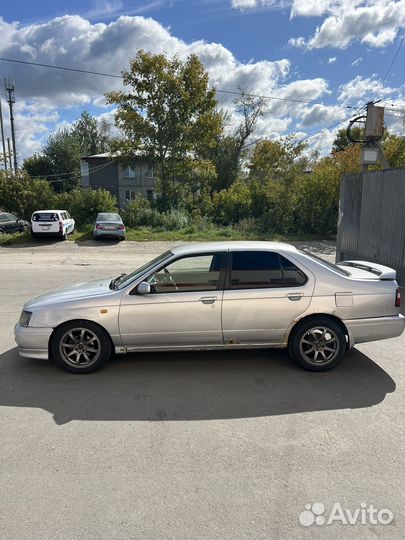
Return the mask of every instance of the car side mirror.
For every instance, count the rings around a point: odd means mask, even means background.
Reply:
[[[138,286],[137,288],[137,292],[139,295],[143,295],[150,294],[151,290],[151,287],[149,283],[145,282],[141,282]]]

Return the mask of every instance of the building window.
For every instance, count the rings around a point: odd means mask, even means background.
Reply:
[[[153,178],[154,176],[154,170],[152,166],[148,166],[148,167],[145,174],[146,177]]]
[[[123,177],[126,178],[135,178],[135,170],[129,166],[125,168],[123,168]]]
[[[147,190],[147,200],[151,201],[154,200],[154,191],[152,190]]]
[[[128,202],[130,202],[136,198],[136,194],[135,190],[126,190],[125,193],[125,200]]]

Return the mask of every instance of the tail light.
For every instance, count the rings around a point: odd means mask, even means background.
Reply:
[[[102,228],[103,227],[99,224],[96,224],[96,229],[97,229],[101,230]]]
[[[396,291],[395,302],[395,307],[399,308],[401,305],[401,299],[400,290],[398,287]]]
[[[118,230],[125,230],[125,226],[122,224],[118,226]]]
[[[63,229],[63,225],[62,221],[59,221],[59,230],[62,231]]]

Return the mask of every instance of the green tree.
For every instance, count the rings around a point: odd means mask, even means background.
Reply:
[[[44,156],[48,159],[52,166],[54,187],[56,192],[69,191],[79,186],[80,172],[80,165],[81,151],[79,142],[72,130],[66,129],[60,129],[55,133],[50,135],[44,149]]]
[[[405,168],[405,137],[395,135],[387,134],[383,141],[382,145],[385,156],[390,166],[394,168]]]
[[[224,132],[218,136],[213,147],[209,149],[208,158],[212,160],[215,166],[217,174],[217,178],[213,188],[217,191],[227,188],[236,181],[241,171],[241,164],[246,156],[246,150],[251,145],[250,140],[259,119],[265,113],[265,99],[252,96],[243,91],[241,96],[234,101],[236,112],[241,118],[240,122],[234,130],[230,130],[231,117],[229,113],[222,111],[222,120],[224,127]]]
[[[35,154],[27,158],[23,162],[22,167],[25,172],[31,177],[46,179],[52,175],[54,171],[50,158],[42,154],[35,153]]]
[[[99,121],[94,117],[90,115],[87,111],[83,111],[79,120],[74,123],[72,130],[72,135],[77,139],[82,157],[83,156],[107,152],[109,150],[110,132],[110,127],[108,123],[105,119]]]
[[[6,176],[4,173],[0,173],[0,208],[13,213],[22,218],[29,219],[34,211],[43,208],[52,208],[56,203],[56,196],[50,184],[45,180],[33,180],[25,174],[15,177]]]
[[[201,62],[195,55],[191,55],[183,62],[177,57],[169,58],[162,54],[152,54],[141,50],[131,62],[129,70],[123,72],[123,81],[128,90],[111,92],[106,95],[107,102],[118,107],[115,117],[117,126],[123,131],[124,138],[118,139],[112,144],[112,148],[120,153],[123,161],[132,159],[136,155],[140,155],[152,162],[157,172],[160,200],[163,209],[178,205],[176,194],[176,185],[180,179],[192,173],[189,156],[197,158],[204,149],[211,146],[222,128],[221,117],[216,110],[217,103],[214,90],[208,89],[208,76]]]
[[[339,152],[351,146],[353,146],[353,142],[350,141],[347,135],[347,128],[343,128],[338,130],[338,131],[332,145],[332,152]],[[358,127],[353,127],[351,130],[351,134],[354,139],[358,140],[362,140],[364,132],[364,130]]]

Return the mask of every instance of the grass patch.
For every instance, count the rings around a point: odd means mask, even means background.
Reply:
[[[198,241],[202,242],[206,241],[237,240],[257,240],[291,242],[325,240],[335,240],[334,236],[302,234],[291,235],[285,235],[270,233],[257,233],[244,231],[240,231],[231,227],[208,227],[204,229],[200,229],[191,226],[174,231],[161,230],[145,227],[141,227],[134,229],[126,229],[126,241],[148,242],[153,241]],[[36,244],[28,232],[12,234],[0,234],[0,245],[8,245],[30,243]],[[68,236],[68,240],[77,242],[93,240],[92,228],[91,224],[80,228]],[[46,236],[42,239],[46,241]]]

